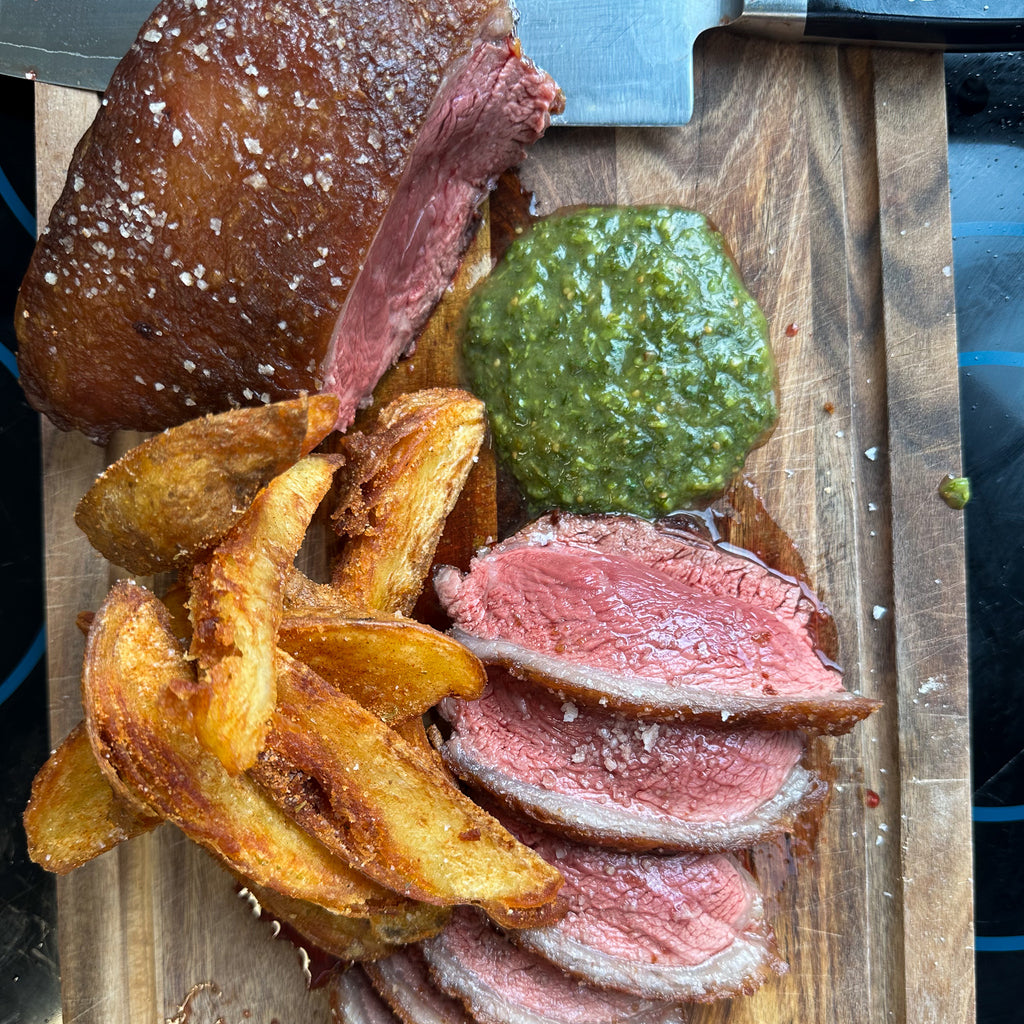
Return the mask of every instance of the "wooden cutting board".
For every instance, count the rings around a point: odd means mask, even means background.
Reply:
[[[521,170],[542,211],[581,202],[678,202],[707,212],[730,240],[745,278],[768,315],[779,366],[782,421],[769,443],[753,455],[747,468],[769,514],[798,545],[811,579],[835,614],[848,687],[885,700],[884,710],[832,746],[838,782],[815,852],[786,866],[787,880],[772,911],[790,973],[751,998],[698,1009],[695,1021],[771,1024],[963,1024],[974,1019],[968,709],[962,517],[936,497],[941,477],[959,470],[958,396],[942,61],[939,56],[814,46],[784,46],[720,35],[697,48],[697,118],[674,130],[552,130]],[[316,1024],[330,1020],[323,990],[307,991],[298,954],[252,914],[226,875],[170,827],[119,848],[59,882],[60,947],[65,1020],[83,1024],[240,1021]],[[73,624],[78,610],[97,607],[116,571],[94,554],[71,523],[74,505],[100,469],[135,439],[124,437],[107,451],[44,426],[50,689],[55,740],[79,719],[78,675],[83,643]],[[38,91],[39,210],[43,218],[62,182],[71,149],[96,110],[94,96],[41,86]],[[754,544],[761,526],[751,518],[742,537]]]

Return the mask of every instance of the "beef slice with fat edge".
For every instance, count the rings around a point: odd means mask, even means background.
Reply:
[[[439,708],[452,730],[441,750],[447,764],[461,779],[490,794],[506,807],[584,842],[628,849],[718,851],[747,846],[792,830],[798,818],[820,814],[829,786],[807,757],[806,738],[796,731],[714,727],[683,721],[652,721],[559,698],[548,690],[518,681],[500,669],[490,669],[488,686],[480,700],[445,699]]]
[[[683,1006],[640,998],[620,992],[596,988],[562,971],[545,958],[514,945],[470,909],[459,909],[443,932],[422,944],[431,979],[451,997],[461,1001],[478,1024],[685,1024],[688,1018]]]
[[[561,894],[569,909],[555,926],[517,931],[513,940],[593,985],[616,989],[647,999],[704,1002],[755,992],[764,982],[789,970],[777,951],[758,883],[731,853],[658,855],[619,853],[557,838],[531,826],[506,822],[516,835],[561,870],[565,881]]]
[[[818,606],[803,584],[778,574],[759,561],[671,527],[626,515],[583,516],[554,514],[537,521],[476,557],[465,575],[447,566],[435,574],[435,590],[454,623],[452,633],[486,663],[501,665],[519,677],[537,681],[562,694],[620,710],[666,718],[684,716],[696,721],[845,733],[880,704],[845,690],[840,671],[819,652],[811,623]]]

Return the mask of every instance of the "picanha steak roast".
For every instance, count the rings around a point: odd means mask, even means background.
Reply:
[[[561,871],[565,880],[560,896],[567,904],[566,914],[554,924],[512,932],[513,941],[594,987],[670,1003],[709,1002],[755,991],[767,980],[788,970],[776,951],[773,932],[764,915],[764,900],[756,881],[731,853],[654,855],[617,852],[551,836],[533,826],[505,818],[505,822],[515,835]],[[429,960],[433,938],[423,944]]]
[[[383,997],[405,1024],[557,1024],[686,1024],[687,1014],[682,1006],[645,999],[612,990],[597,988],[567,974],[541,956],[518,947],[471,909],[461,907],[441,934],[425,944],[400,951],[364,968]]]
[[[718,851],[745,847],[795,829],[800,818],[817,810],[829,788],[810,756],[808,737],[796,730],[703,726],[687,721],[657,721],[563,699],[541,687],[522,682],[499,668],[491,668],[484,696],[472,701],[445,699],[439,709],[452,729],[441,749],[445,761],[454,773],[513,812],[524,814],[554,831],[592,843],[632,849]]]
[[[37,244],[16,308],[21,382],[31,403],[63,429],[76,429],[101,442],[119,428],[157,430],[208,412],[326,390],[340,396],[337,427],[344,430],[383,372],[409,347],[457,267],[477,206],[501,171],[519,162],[563,101],[556,84],[521,55],[506,0],[323,0],[161,0],[112,78],[101,108],[75,152],[66,185]]]
[[[608,1020],[661,1021],[668,1010],[748,994],[786,969],[765,910],[772,882],[752,874],[750,851],[766,840],[796,833],[799,847],[812,840],[829,795],[831,773],[821,735],[846,732],[879,705],[844,689],[840,668],[820,649],[819,631],[829,616],[809,586],[722,542],[691,516],[655,522],[628,515],[578,515],[555,512],[477,554],[466,573],[446,566],[435,574],[435,588],[459,638],[488,664],[488,685],[480,700],[443,700],[435,739],[448,766],[477,792],[513,832],[562,872],[565,916],[543,927],[498,931],[475,912],[459,910],[440,934],[421,943],[432,983],[461,1002],[477,1021],[558,1021],[573,985],[585,984],[578,1006],[601,992],[611,1001],[601,1010]],[[625,997],[648,1002],[617,1005]]]
[[[773,728],[806,728],[831,734],[845,733],[879,705],[844,688],[840,671],[820,652],[812,622],[820,606],[802,582],[778,574],[754,558],[732,552],[695,533],[624,514],[589,516],[556,513],[543,517],[475,558],[467,574],[446,566],[436,574],[435,589],[454,623],[453,634],[485,662],[584,702],[664,719],[680,717],[709,724],[751,724]]]

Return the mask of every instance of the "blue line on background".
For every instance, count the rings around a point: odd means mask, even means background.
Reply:
[[[1024,935],[1014,936],[975,936],[975,951],[980,952],[1003,952],[1024,951]]]
[[[13,694],[41,660],[46,648],[45,629],[41,627],[29,648],[8,676],[0,685],[0,705]],[[7,205],[15,217],[30,236],[35,238],[36,226],[34,217],[20,198],[0,166],[0,197]],[[4,345],[0,345],[0,363],[17,379],[18,371],[15,355]]]
[[[14,354],[4,345],[0,344],[0,364],[10,372],[16,380],[19,375],[16,358]]]
[[[14,215],[31,237],[36,237],[36,225],[34,217],[17,194],[1,167],[0,168],[0,196],[6,203]]]
[[[0,705],[13,694],[42,658],[46,648],[45,629],[41,627],[28,650],[5,680],[0,686]]]
[[[1024,352],[991,350],[983,350],[979,351],[964,351],[959,354],[958,362],[960,367],[981,366],[997,366],[1024,367]]]
[[[954,240],[963,237],[1008,236],[1024,236],[1024,222],[1000,221],[967,221],[963,222],[954,222],[952,226],[952,235]]]
[[[973,806],[973,820],[979,822],[1010,822],[1024,820],[1024,805],[1010,805],[1006,806]]]

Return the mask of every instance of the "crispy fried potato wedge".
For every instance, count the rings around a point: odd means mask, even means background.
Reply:
[[[285,609],[297,609],[316,608],[335,611],[346,614],[354,618],[364,617],[368,614],[366,609],[360,605],[351,603],[341,591],[329,583],[322,583],[312,579],[295,566],[291,566],[283,573],[281,583]]]
[[[423,586],[446,519],[460,493],[485,436],[484,404],[463,390],[438,388],[418,391],[401,396],[384,409],[375,429],[369,434],[354,434],[341,440],[346,459],[342,496],[332,519],[336,531],[347,539],[332,572],[332,582],[345,602],[372,612],[410,613]]]
[[[189,607],[193,632],[190,653],[199,667],[199,684],[192,702],[197,736],[231,772],[238,773],[252,766],[263,743],[276,694],[274,659],[277,631],[283,611],[281,576],[293,563],[314,513],[330,487],[339,460],[336,456],[309,455],[274,478],[255,498],[249,508],[212,553],[195,564]]]
[[[282,651],[278,659],[278,702],[266,747],[250,774],[299,825],[373,879],[412,898],[441,905],[478,904],[499,921],[523,911],[551,907],[562,881],[559,872],[514,838],[497,821],[466,797],[439,769],[429,753],[385,725],[380,719],[324,682],[315,672]]]
[[[315,608],[286,610],[279,629],[277,643],[284,650],[317,672],[322,678],[386,722],[393,723],[420,716],[447,695],[473,699],[481,695],[487,678],[482,664],[467,649],[440,632],[409,619],[354,619],[342,612]]]
[[[23,816],[30,859],[55,874],[65,874],[130,838],[152,830],[163,821],[153,811],[115,791],[101,770],[91,747],[84,723],[79,723],[48,758],[33,780],[30,799]]]
[[[289,896],[313,902],[344,915],[364,916],[409,906],[401,898],[366,878],[295,824],[245,775],[232,775],[195,738],[188,704],[178,696],[195,688],[195,672],[173,634],[167,612],[160,601],[146,589],[129,581],[118,581],[99,610],[87,638],[82,685],[89,740],[102,770],[116,790],[146,804],[220,859],[237,874]]]
[[[189,610],[190,594],[189,573],[174,578],[161,594],[161,600],[170,617],[172,629],[176,637],[186,646],[190,644],[192,636],[192,627]]]
[[[395,951],[397,947],[436,935],[449,920],[451,908],[410,901],[406,907],[365,918],[343,916],[313,904],[285,896],[246,880],[240,879],[264,911],[328,954],[349,961],[379,959]]]
[[[139,444],[105,470],[78,504],[74,518],[93,546],[110,561],[136,574],[148,575],[177,568],[217,542],[238,521],[261,487],[309,452],[332,430],[337,408],[336,397],[320,395],[205,416],[170,429]]]

